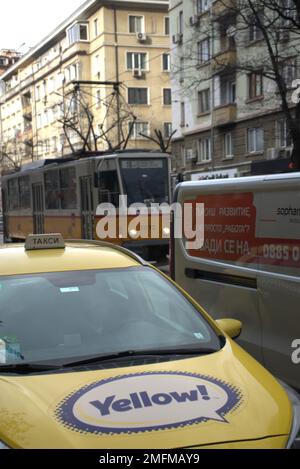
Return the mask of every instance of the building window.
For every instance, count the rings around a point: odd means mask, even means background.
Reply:
[[[130,138],[133,139],[144,139],[146,138],[142,135],[147,135],[148,137],[150,133],[150,129],[149,122],[134,122],[132,127],[132,124],[133,123],[129,123],[129,132],[131,128],[132,128]]]
[[[182,102],[180,104],[180,126],[183,127],[185,126],[185,104],[186,103]]]
[[[52,150],[53,152],[57,152],[57,137],[55,136],[53,137],[52,138]]]
[[[142,16],[129,16],[129,32],[132,33],[144,33],[144,17]]]
[[[94,19],[94,36],[97,37],[99,33],[98,26],[98,19],[96,19],[98,18]]]
[[[97,90],[96,95],[96,105],[98,109],[101,105],[101,90]]]
[[[147,105],[148,103],[148,88],[128,88],[128,104],[135,105]]]
[[[202,163],[203,162],[207,162],[211,161],[211,139],[209,138],[203,138],[198,140],[198,162]]]
[[[263,78],[262,74],[258,73],[250,73],[248,76],[248,97],[249,99],[253,99],[257,97],[261,97],[263,94]]]
[[[71,27],[67,29],[67,32],[68,44],[71,45],[77,42],[84,41],[82,42],[87,42],[88,40],[88,23],[76,23],[71,26]]]
[[[179,74],[179,80],[181,84],[184,80],[184,57],[180,57]]]
[[[263,128],[251,128],[247,130],[247,149],[248,153],[263,152],[264,150],[264,132]]]
[[[170,71],[170,54],[168,53],[163,53],[162,56],[162,70],[168,72]]]
[[[183,34],[184,25],[183,20],[183,11],[181,11],[179,12],[178,23],[178,30],[179,34]]]
[[[232,79],[221,80],[220,84],[221,100],[221,105],[227,105],[225,104],[235,103],[236,99],[236,83],[234,78]]]
[[[146,70],[147,57],[147,53],[127,52],[127,69],[130,70],[138,69],[141,70]]]
[[[78,78],[78,68],[77,64],[74,64],[70,66],[70,80],[77,80]]]
[[[295,58],[290,59],[286,60],[280,64],[280,69],[282,77],[287,87],[291,87],[292,85],[293,80],[297,78],[297,62]]]
[[[276,133],[277,147],[282,148],[290,147],[292,145],[292,141],[288,131],[287,122],[284,118],[280,120],[276,121],[276,127],[275,129]]]
[[[51,77],[48,82],[48,92],[51,93],[54,91],[55,87],[55,81],[53,77]]]
[[[164,31],[165,35],[168,35],[169,37],[170,31],[170,19],[169,17],[165,17],[164,20]]]
[[[164,88],[163,91],[163,105],[168,106],[170,106],[172,103],[172,95],[171,88]]]
[[[201,113],[209,112],[211,108],[210,95],[210,89],[204,89],[206,90],[199,91],[198,94],[198,114],[203,114]]]
[[[197,46],[198,50],[198,64],[202,64],[206,62],[211,59],[210,50],[210,40],[211,39],[207,38],[203,40],[199,42],[198,42]]]
[[[249,19],[249,42],[251,42],[259,40],[263,38],[263,33],[261,27],[259,27],[260,24],[263,25],[263,20],[264,16],[262,11],[258,11],[258,20],[255,16],[251,16]]]
[[[41,98],[40,93],[40,86],[36,86],[36,99],[38,102]]]
[[[37,116],[37,129],[43,128],[42,127],[42,116],[43,115],[39,114]]]
[[[171,137],[172,133],[172,123],[170,122],[165,122],[163,125],[163,134],[165,139],[169,139]]]
[[[228,132],[224,134],[224,157],[227,158],[231,158],[233,155],[233,150],[232,133],[230,132]]]
[[[196,11],[198,15],[199,15],[206,11],[210,8],[212,1],[213,0],[196,0]]]

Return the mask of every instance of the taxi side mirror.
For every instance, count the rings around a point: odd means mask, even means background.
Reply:
[[[219,328],[233,339],[237,339],[240,335],[242,331],[242,325],[241,321],[233,319],[217,319],[216,322]]]

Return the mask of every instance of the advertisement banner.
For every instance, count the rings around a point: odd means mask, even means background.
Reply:
[[[273,191],[255,193],[249,192],[239,193],[207,194],[199,196],[196,200],[184,201],[191,204],[204,203],[205,207],[204,246],[198,250],[190,250],[189,254],[196,257],[226,261],[237,262],[251,266],[258,265],[269,265],[300,268],[300,194],[293,191],[287,192]]]

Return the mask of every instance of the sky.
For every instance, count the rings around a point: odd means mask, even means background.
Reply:
[[[86,1],[84,0],[52,0],[48,1],[40,0],[1,0],[1,7],[0,49],[17,49],[21,52],[26,52],[29,48],[34,46],[54,29],[80,6]]]

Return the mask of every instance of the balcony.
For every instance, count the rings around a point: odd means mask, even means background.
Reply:
[[[24,117],[29,120],[32,120],[32,108],[31,104],[27,104],[22,107],[23,118]]]
[[[31,128],[24,130],[23,135],[23,141],[24,143],[28,143],[32,142],[33,138],[33,132],[32,128]]]
[[[215,2],[214,2],[212,7],[212,11],[214,19],[216,20],[220,19],[226,15],[229,14],[233,14],[236,12],[237,4],[236,0],[219,0]]]
[[[220,126],[229,124],[235,122],[237,114],[236,104],[234,103],[230,103],[228,104],[222,105],[215,108],[214,107],[213,116],[213,124],[217,126]]]
[[[233,68],[235,67],[237,54],[236,53],[236,49],[227,49],[227,50],[219,52],[220,53],[215,54],[212,60],[212,69],[213,73],[219,72],[224,69]]]

